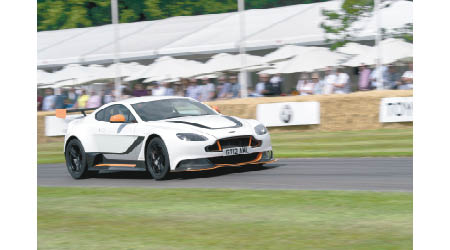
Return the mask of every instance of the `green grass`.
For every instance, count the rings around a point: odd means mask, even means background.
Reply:
[[[377,249],[412,249],[412,193],[377,192],[249,190],[199,189],[94,188],[70,188],[38,187],[38,249],[196,249]]]
[[[275,156],[279,158],[292,157],[367,157],[390,156],[412,156],[413,152],[413,131],[411,127],[406,129],[388,129],[357,131],[325,132],[279,132],[271,133],[272,143]],[[63,149],[62,143],[57,143],[38,144],[38,164],[64,162]]]
[[[271,133],[272,144],[275,156],[279,158],[292,157],[369,157],[390,156],[394,157],[401,156],[412,156],[413,152],[413,131],[411,127],[406,129],[385,129],[357,131],[325,132],[283,132]]]

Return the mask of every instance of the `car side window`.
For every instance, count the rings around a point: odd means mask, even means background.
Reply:
[[[126,123],[127,122],[137,122],[135,118],[128,108],[127,109],[124,105],[118,104],[107,107],[107,108],[103,109],[105,110],[104,118],[104,122],[105,121],[109,122],[111,116],[115,115],[120,114],[124,115]]]
[[[95,116],[95,119],[99,121],[105,121],[104,117],[105,115],[105,109],[101,109],[103,110],[98,111]]]

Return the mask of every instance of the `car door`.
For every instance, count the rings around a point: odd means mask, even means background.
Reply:
[[[143,138],[138,137],[135,133],[137,122],[135,118],[128,108],[121,104],[115,104],[104,109],[104,113],[99,117],[103,122],[98,128],[97,141],[100,152],[106,154],[114,154],[115,156],[109,158],[122,159],[126,159],[129,154],[140,144],[141,144],[139,140],[143,140]],[[125,122],[121,123],[109,123],[110,117],[121,113],[125,118]]]

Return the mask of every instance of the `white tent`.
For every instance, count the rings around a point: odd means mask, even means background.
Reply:
[[[264,62],[271,63],[272,63],[292,58],[299,54],[303,53],[304,51],[309,49],[313,47],[300,46],[290,45],[285,45],[270,53],[265,55],[263,58]]]
[[[371,46],[364,45],[352,42],[349,43],[348,42],[345,46],[337,48],[337,52],[343,53],[351,55],[356,55],[363,54],[367,52],[371,49]]]
[[[232,13],[173,17],[161,20],[120,24],[120,58],[125,61],[156,58],[162,55],[188,55],[200,53],[238,52],[240,38],[239,15],[236,11]],[[278,47],[286,44],[309,45],[321,45],[325,43],[325,33],[319,24],[325,20],[321,10],[339,10],[343,0],[332,1],[309,4],[303,4],[267,9],[255,9],[245,11],[246,25],[246,32],[245,43],[247,51]],[[50,67],[74,63],[110,63],[114,57],[113,34],[113,25],[38,32],[37,36],[38,44],[38,67]],[[402,27],[407,23],[412,23],[412,2],[403,0],[391,2],[390,6],[381,10],[381,27],[389,30]],[[362,29],[356,35],[356,40],[373,40],[376,33],[375,17],[373,15],[356,24]]]
[[[201,67],[202,63],[195,61],[183,59],[176,59],[169,56],[165,56],[155,60],[155,62],[139,71],[124,79],[127,81],[130,81],[142,78],[147,78],[144,82],[157,81],[162,81],[160,80],[179,78],[188,77],[197,74],[199,68]]]
[[[306,49],[291,59],[284,61],[279,62],[275,64],[273,69],[264,70],[260,73],[267,73],[271,74],[278,73],[283,73],[310,72],[323,69],[330,66],[338,66],[341,62],[347,58],[347,55],[330,51],[326,48],[320,47],[311,47],[310,49]]]
[[[205,64],[205,69],[203,73],[207,74],[217,72],[233,70],[240,69],[241,67],[245,68],[264,64],[262,57],[253,55],[245,54],[241,55],[245,57],[245,64],[242,65],[241,56],[240,54],[233,55],[226,53],[222,53],[215,55],[209,60]]]
[[[413,56],[413,45],[404,41],[397,39],[393,39],[392,38],[381,41],[379,45],[381,52],[382,64],[389,64],[395,62],[399,60],[410,58]],[[363,53],[352,58],[343,64],[345,66],[350,66],[352,67],[359,66],[362,64],[370,65],[374,65],[377,63],[378,53],[378,49],[375,45],[368,50]]]

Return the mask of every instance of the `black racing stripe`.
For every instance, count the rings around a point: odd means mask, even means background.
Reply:
[[[238,128],[243,126],[241,122],[240,122],[236,119],[234,117],[228,116],[221,116],[235,123],[235,125],[233,126],[217,128],[212,128],[201,124],[188,122],[184,121],[167,121],[170,122],[175,123],[179,123],[188,124],[189,125],[198,127],[208,129],[221,129],[234,128]]]
[[[124,153],[121,154],[128,154],[132,152],[136,147],[142,143],[145,137],[143,136],[138,136],[137,138]]]
[[[184,121],[170,121],[168,122],[177,123],[182,123],[198,127],[208,129],[213,129],[209,127],[201,124],[188,122]]]
[[[136,147],[140,145],[144,139],[146,137],[142,136],[138,136],[136,139],[129,147],[125,152],[121,153],[105,152],[101,152],[101,154],[128,154],[132,152]]]
[[[242,124],[242,123],[233,117],[229,116],[222,116],[224,117],[231,121],[233,121],[236,125],[232,128],[236,128],[244,126]]]

